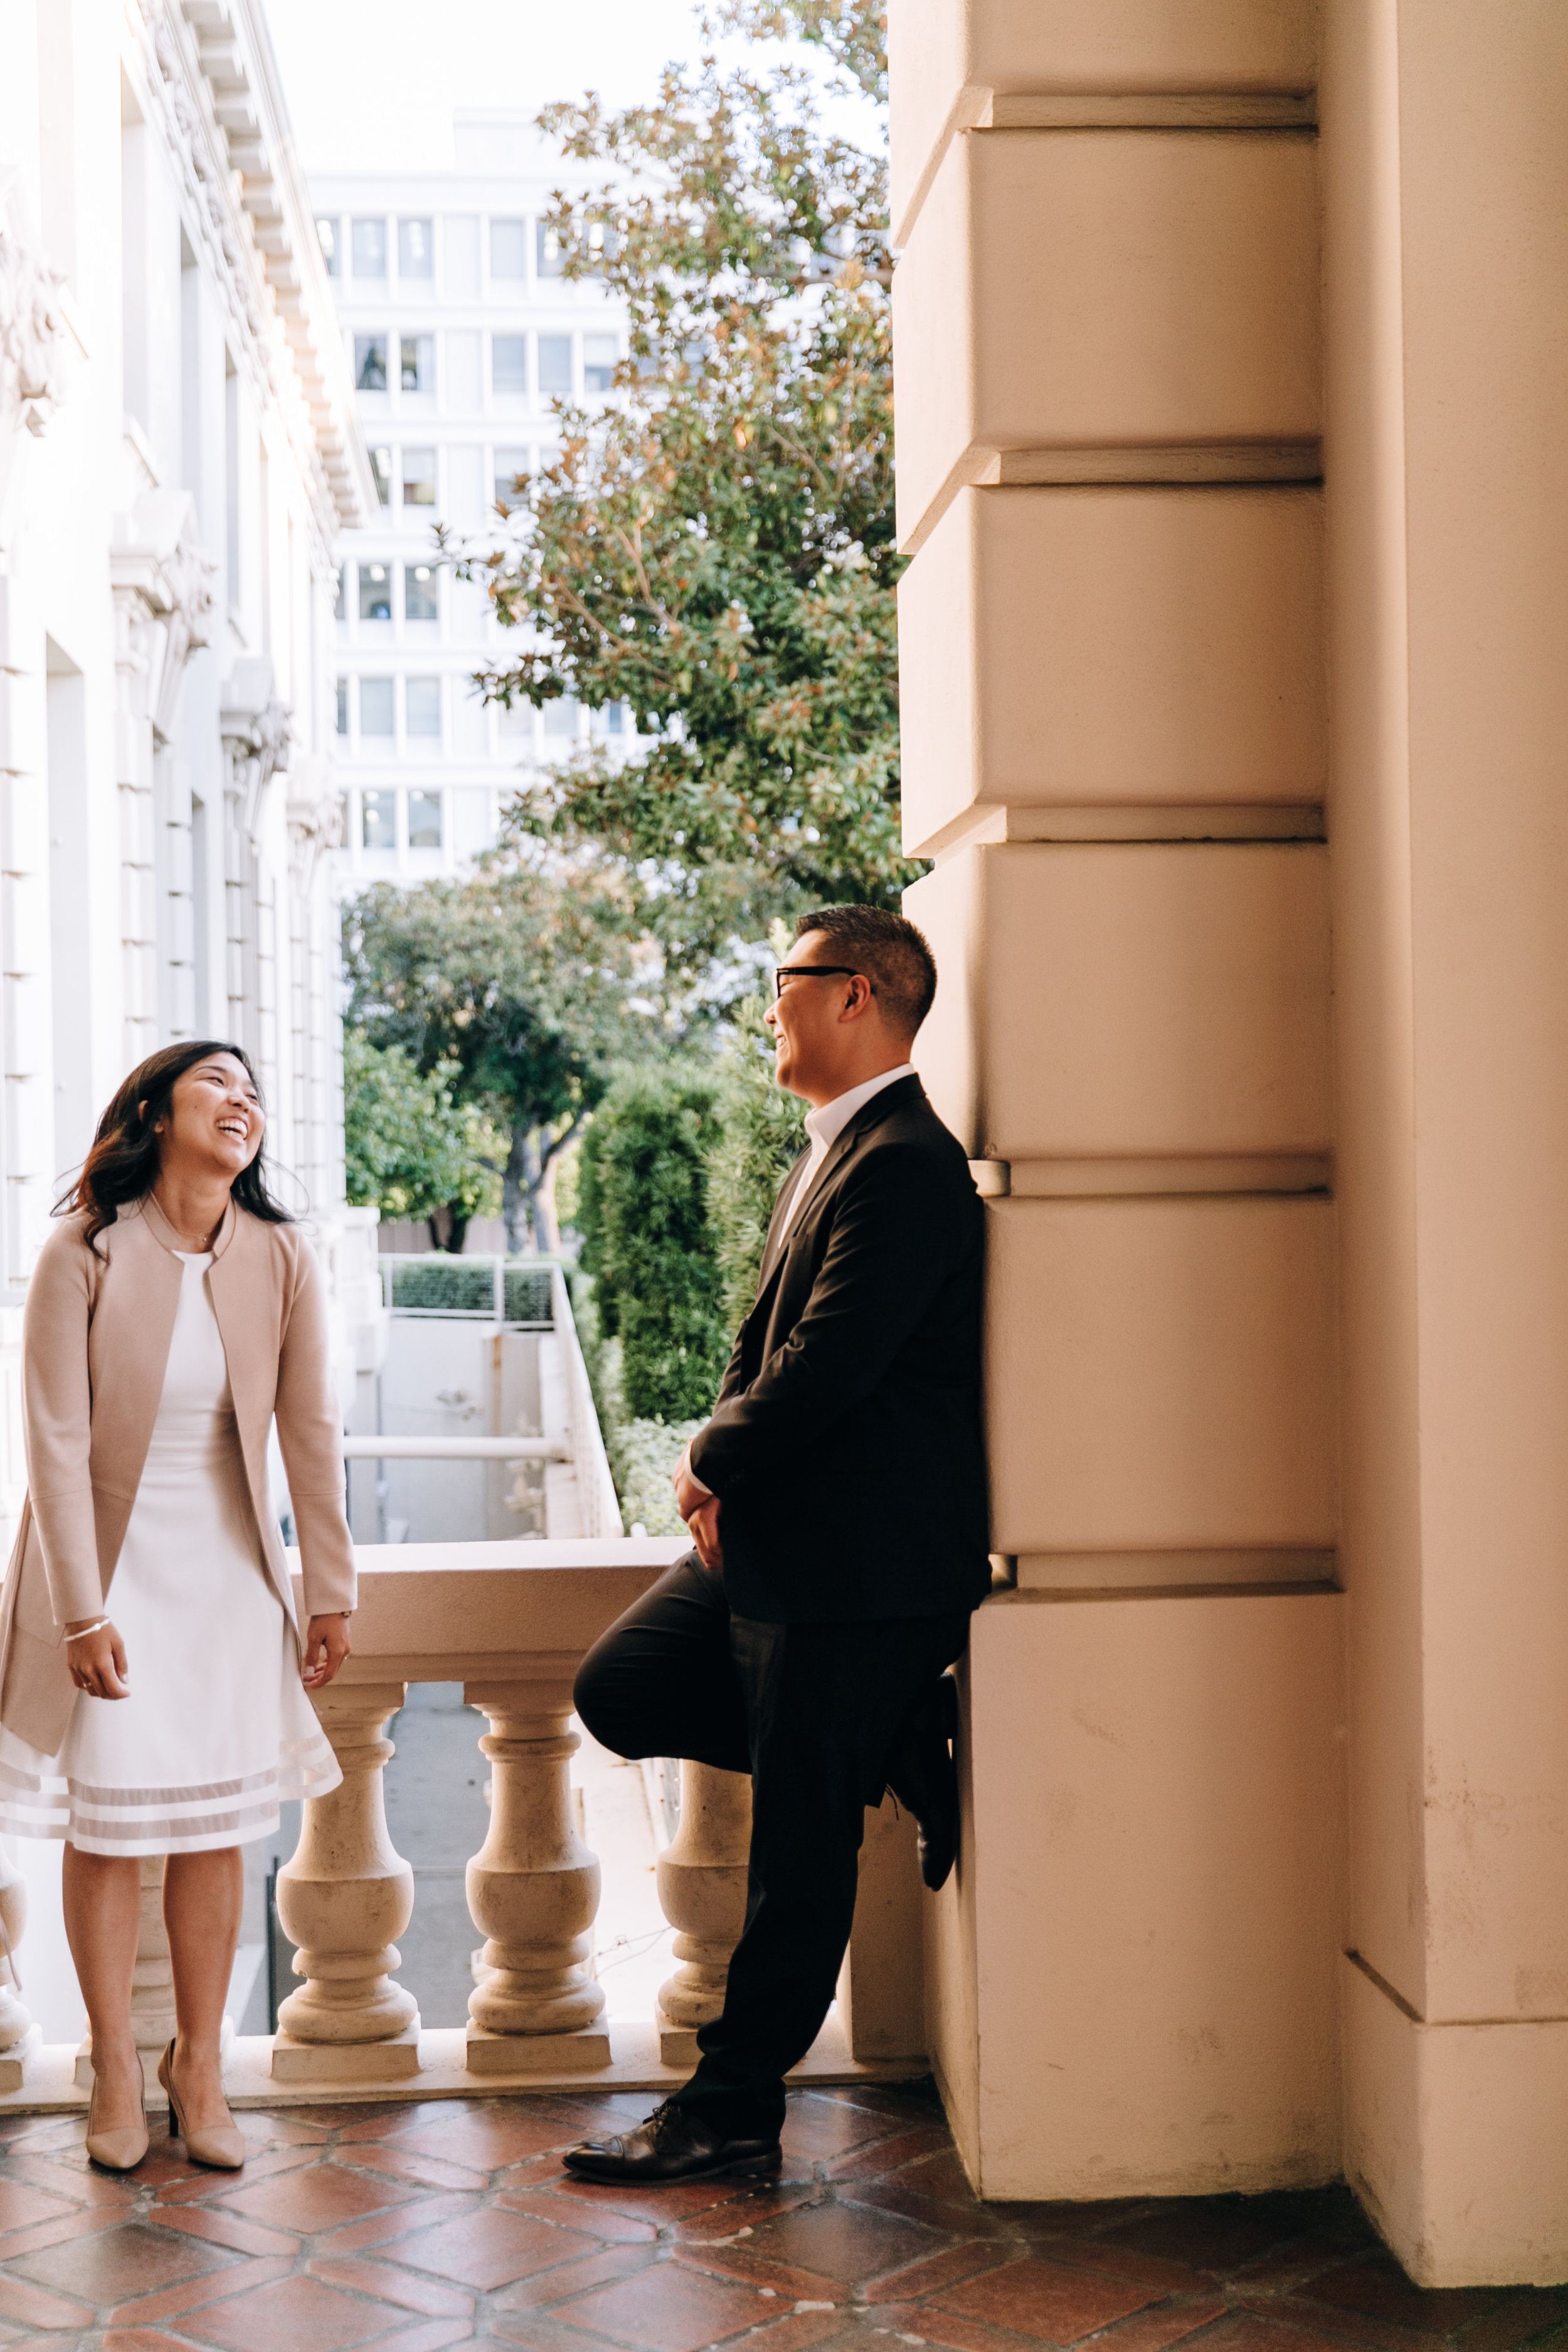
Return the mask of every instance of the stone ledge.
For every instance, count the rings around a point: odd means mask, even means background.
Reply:
[[[339,2082],[276,2080],[270,2072],[275,2044],[272,2037],[238,2037],[230,2046],[224,2077],[235,2109],[285,2109],[292,2105],[485,2097],[513,2092],[521,2095],[573,2090],[668,2092],[686,2081],[691,2069],[664,2065],[659,2058],[658,2028],[649,2021],[611,2025],[609,2065],[580,2065],[509,2074],[471,2072],[466,2063],[468,2032],[463,2028],[425,2030],[418,2038],[418,2072]],[[924,2058],[858,2063],[851,2054],[845,2027],[835,2011],[805,2060],[787,2078],[792,2085],[907,2082],[923,2077],[930,2070]],[[26,2065],[26,2082],[17,2089],[0,2093],[0,2115],[83,2112],[88,2099],[72,2077],[78,2045],[56,2044],[36,2049]]]

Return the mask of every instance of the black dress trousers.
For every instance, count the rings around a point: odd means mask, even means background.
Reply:
[[[784,2115],[784,2076],[809,2050],[831,2005],[853,1918],[865,1806],[881,1802],[900,1728],[918,1696],[966,1646],[970,1612],[862,1622],[774,1623],[732,1616],[719,1576],[703,1570],[694,1550],[674,1567],[601,1638],[584,1660],[575,1684],[577,1714],[599,1743],[625,1757],[675,1756],[752,1776],[753,1807],[745,1927],[731,1963],[723,2013],[699,2032],[700,2066],[674,2099],[730,2136],[775,2136]]]

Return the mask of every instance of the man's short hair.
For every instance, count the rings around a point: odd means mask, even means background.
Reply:
[[[816,931],[826,935],[837,957],[868,978],[884,1015],[891,1026],[912,1039],[931,1009],[937,988],[937,969],[930,946],[920,929],[901,915],[872,905],[850,904],[820,908],[800,917],[795,928],[797,940]]]

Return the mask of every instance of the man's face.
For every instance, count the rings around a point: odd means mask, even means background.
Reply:
[[[841,1087],[838,1073],[850,1045],[850,1027],[841,1017],[854,998],[868,992],[868,982],[835,971],[825,977],[805,977],[813,966],[840,965],[845,960],[824,932],[812,930],[795,941],[779,969],[804,976],[784,979],[779,994],[764,1018],[775,1040],[775,1076],[780,1086],[808,1099],[829,1100]]]

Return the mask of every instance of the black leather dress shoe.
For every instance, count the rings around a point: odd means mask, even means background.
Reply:
[[[922,1881],[934,1892],[946,1882],[958,1853],[960,1809],[957,1769],[952,1748],[958,1732],[958,1692],[953,1675],[944,1673],[923,1693],[901,1726],[888,1781],[896,1798],[915,1816],[919,1829],[918,1848]]]
[[[563,2158],[566,2169],[579,2178],[606,2182],[655,2186],[673,2181],[702,2179],[726,2174],[742,2178],[773,2176],[781,2169],[782,2153],[778,2138],[727,2138],[688,2110],[667,2101],[632,2132],[579,2145]]]

